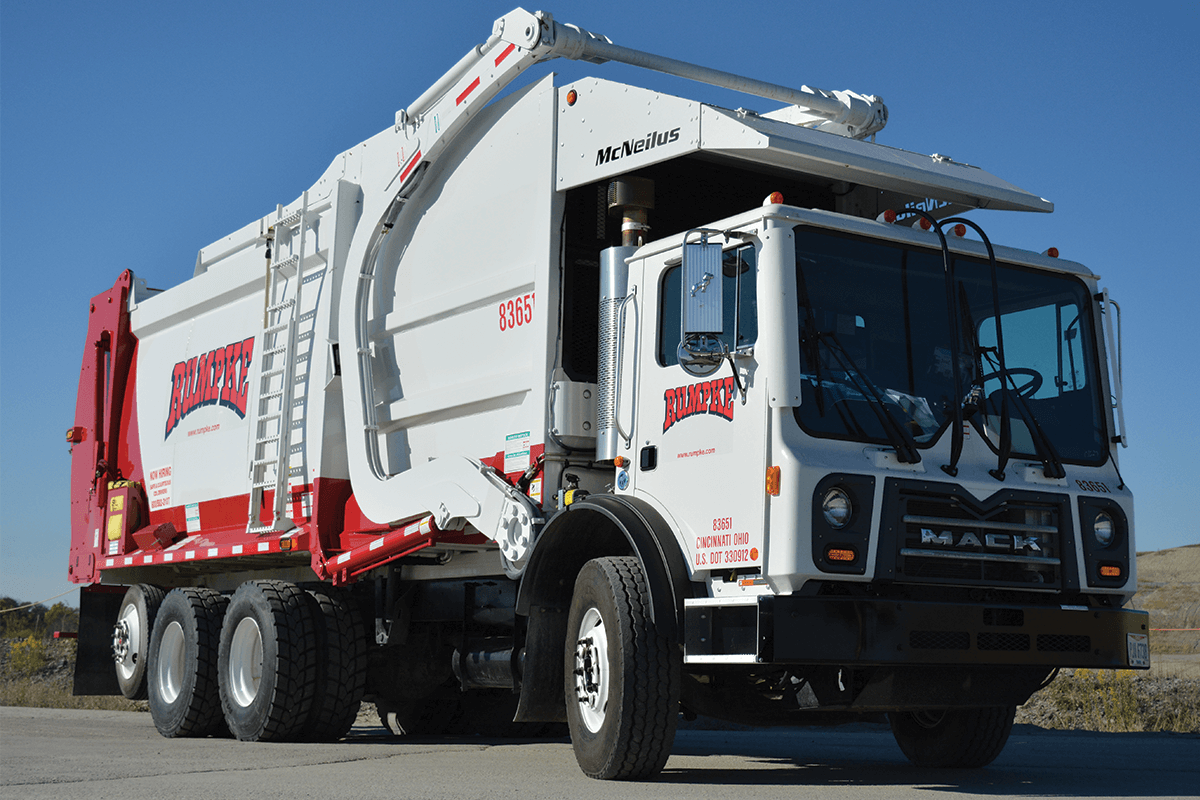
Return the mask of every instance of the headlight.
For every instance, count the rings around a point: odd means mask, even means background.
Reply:
[[[822,511],[826,523],[835,529],[845,528],[849,523],[853,513],[853,507],[850,497],[844,490],[834,487],[825,493],[822,503]]]
[[[1115,536],[1115,526],[1112,518],[1107,512],[1099,512],[1096,516],[1093,523],[1093,536],[1100,547],[1106,548],[1113,543]]]

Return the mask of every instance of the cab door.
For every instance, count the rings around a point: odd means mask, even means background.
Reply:
[[[694,571],[717,571],[726,577],[761,572],[764,542],[767,405],[764,391],[756,391],[753,347],[757,337],[757,245],[735,242],[709,255],[710,267],[684,279],[679,251],[656,255],[631,265],[631,284],[636,280],[639,298],[638,379],[630,391],[637,394],[633,440],[627,452],[631,462],[631,489],[674,519],[684,538],[682,544]],[[708,364],[694,365],[686,353],[681,364],[681,296],[720,291],[720,331],[708,342],[709,350],[725,353]]]

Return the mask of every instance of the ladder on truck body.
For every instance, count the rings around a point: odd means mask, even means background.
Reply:
[[[323,268],[314,275],[306,275],[304,269],[310,212],[307,191],[302,196],[299,209],[284,217],[282,207],[277,208],[277,218],[268,231],[268,265],[266,274],[259,382],[257,397],[252,406],[253,453],[250,468],[251,485],[247,533],[256,534],[288,530],[297,523],[286,514],[291,492],[290,479],[305,476],[304,437],[307,402],[304,390],[297,395],[296,388],[308,380],[306,363],[310,360],[311,348],[302,346],[311,341],[316,310],[304,312],[302,287],[312,277],[320,277]],[[269,522],[262,522],[267,489],[273,491]],[[287,258],[282,257],[284,242],[290,242],[292,253]]]

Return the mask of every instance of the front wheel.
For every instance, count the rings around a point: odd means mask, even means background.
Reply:
[[[664,766],[673,743],[679,706],[680,665],[675,646],[658,631],[650,616],[650,597],[644,571],[637,557],[606,557],[587,562],[577,577],[569,615],[565,659],[565,688],[568,724],[577,761],[585,774],[597,779],[644,779],[656,775]]]
[[[997,758],[1007,743],[1015,717],[1015,705],[1005,707],[909,711],[888,713],[894,737],[903,753],[915,765],[925,767],[955,767],[976,768],[985,766]]]

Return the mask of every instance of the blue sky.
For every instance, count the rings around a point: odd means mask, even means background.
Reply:
[[[513,1],[430,4],[394,2],[112,3],[5,0],[0,9],[0,594],[38,601],[67,590],[69,460],[63,432],[71,425],[89,301],[128,267],[159,288],[190,278],[198,249],[299,196],[339,153],[391,124],[394,116],[489,32]],[[1040,251],[1052,246],[1098,273],[1124,310],[1124,372],[1131,447],[1121,453],[1122,473],[1135,492],[1138,548],[1148,550],[1200,542],[1200,516],[1192,505],[1200,489],[1200,340],[1194,308],[1200,300],[1200,257],[1196,252],[1200,62],[1200,12],[1196,3],[844,3],[562,2],[548,8],[555,16],[634,47],[774,82],[881,95],[892,116],[879,142],[975,164],[1057,204],[1054,215],[974,212],[995,242]],[[570,77],[594,73],[730,107],[772,108],[770,103],[629,68],[554,62],[553,68]]]

